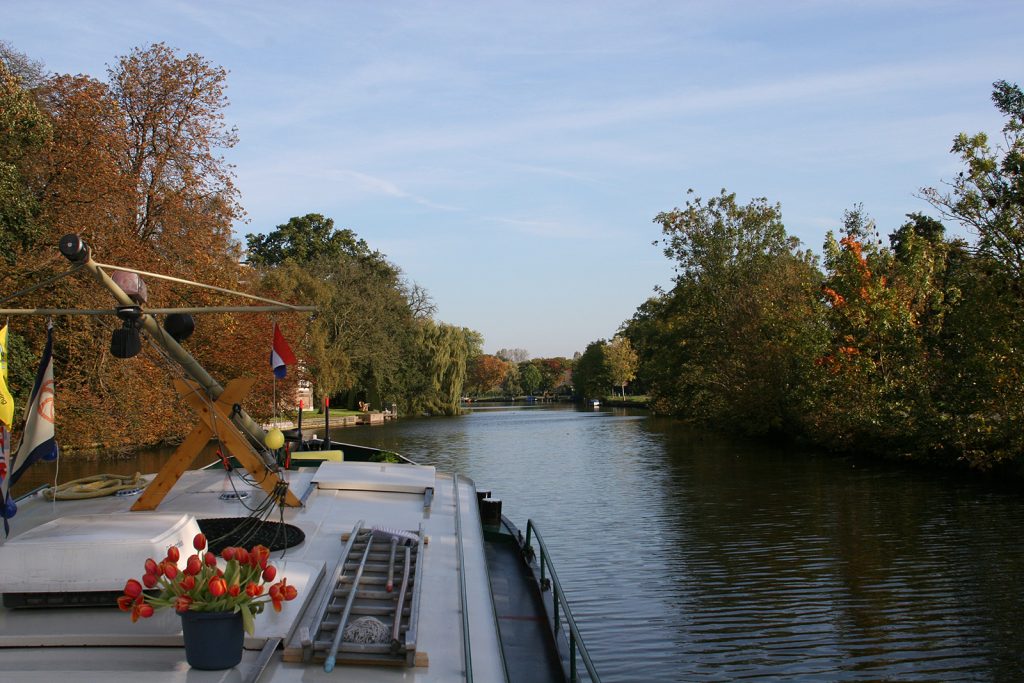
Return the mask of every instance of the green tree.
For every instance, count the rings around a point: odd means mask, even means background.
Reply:
[[[613,383],[621,388],[622,396],[625,397],[625,385],[635,378],[638,361],[638,357],[628,338],[618,335],[612,339],[605,349],[605,361],[608,366]]]
[[[278,226],[268,234],[246,234],[247,248],[247,260],[251,265],[259,267],[271,267],[279,265],[289,258],[303,264],[320,259],[349,259],[387,271],[390,267],[385,257],[379,252],[371,249],[366,242],[349,229],[335,229],[333,219],[315,213],[310,213],[300,217],[293,217],[286,223]]]
[[[414,357],[416,361],[411,374],[418,379],[407,386],[404,401],[407,412],[452,415],[458,414],[465,384],[470,359],[481,354],[482,336],[473,330],[427,320],[417,322]]]
[[[415,351],[416,321],[397,267],[370,263],[353,258],[322,254],[301,263],[290,257],[274,268],[264,269],[264,288],[289,300],[318,306],[317,313],[308,324],[302,337],[307,355],[304,360],[318,397],[348,394],[347,402],[354,403],[356,392],[365,392],[371,404],[377,405],[404,401],[406,384],[409,380],[408,365]]]
[[[816,296],[821,277],[813,255],[800,249],[799,241],[786,234],[779,205],[771,205],[762,197],[742,206],[725,190],[705,203],[691,191],[685,207],[657,215],[663,231],[662,247],[665,255],[675,263],[676,275],[673,288],[647,301],[622,331],[637,349],[642,364],[638,371],[648,385],[656,411],[683,415],[694,421],[715,424],[752,433],[793,429],[801,420],[801,390],[824,341],[823,309]]]
[[[1002,80],[993,83],[992,101],[1005,118],[1002,143],[992,147],[986,133],[962,133],[955,138],[951,151],[959,156],[965,168],[949,183],[950,192],[924,187],[922,195],[946,217],[965,225],[978,236],[972,254],[961,248],[951,261],[950,276],[962,295],[962,305],[952,308],[946,317],[944,380],[950,382],[948,420],[956,442],[950,449],[961,458],[977,466],[987,467],[1024,456],[1024,442],[1019,425],[1024,412],[1024,363],[1020,350],[1024,345],[1024,324],[1020,311],[1024,295],[1024,93],[1018,85]]]
[[[37,220],[40,208],[37,195],[26,176],[31,174],[31,168],[52,136],[52,127],[47,117],[38,108],[31,94],[23,88],[19,79],[0,60],[0,251],[9,266],[13,264],[17,249],[28,249],[41,235]]]
[[[951,151],[959,155],[966,168],[951,182],[952,192],[942,192],[934,188],[922,189],[924,197],[947,217],[966,225],[978,235],[977,252],[992,258],[993,265],[1004,269],[1018,283],[1024,275],[1024,95],[1018,85],[1001,80],[994,83],[992,99],[999,111],[1008,118],[1002,130],[1005,146],[990,147],[987,134],[980,132],[972,136],[962,132],[955,140]]]
[[[597,340],[589,344],[577,360],[573,369],[573,380],[577,394],[581,398],[597,398],[606,396],[610,387],[614,384],[608,365],[605,360],[605,354],[608,343],[604,340]]]
[[[515,362],[507,361],[505,374],[501,384],[503,392],[509,397],[513,399],[522,393],[522,387],[520,381],[520,376],[519,367]]]
[[[527,395],[534,395],[540,386],[542,381],[542,377],[540,372],[536,365],[529,361],[519,362],[519,369],[520,383],[523,390]]]

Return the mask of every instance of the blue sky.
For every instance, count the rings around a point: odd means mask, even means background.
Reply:
[[[106,77],[106,66],[135,47],[161,41],[229,69],[227,120],[238,128],[240,144],[228,153],[249,219],[236,233],[265,232],[295,216],[317,211],[354,230],[431,293],[441,320],[481,331],[487,352],[519,346],[537,357],[572,354],[598,338],[610,338],[657,286],[671,283],[671,265],[652,243],[661,235],[653,217],[684,203],[688,187],[706,198],[727,187],[743,202],[762,196],[781,204],[787,230],[819,254],[825,233],[839,226],[843,212],[860,202],[886,235],[911,211],[930,211],[916,193],[952,177],[960,167],[948,149],[958,131],[998,133],[1002,122],[989,100],[993,80],[1024,82],[1024,2],[889,0],[682,2],[245,2],[0,0],[0,37],[53,71]]]

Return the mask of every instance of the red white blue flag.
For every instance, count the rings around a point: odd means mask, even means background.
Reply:
[[[270,359],[270,363],[273,373],[277,379],[282,379],[286,377],[286,365],[294,365],[297,361],[290,347],[278,327],[277,322],[274,325],[272,349]]]

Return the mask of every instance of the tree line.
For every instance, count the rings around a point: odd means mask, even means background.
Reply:
[[[317,403],[326,395],[347,403],[363,398],[376,407],[396,404],[403,412],[457,412],[470,358],[479,355],[482,339],[477,332],[435,321],[429,295],[351,231],[334,229],[332,220],[316,213],[294,218],[265,235],[248,235],[246,249],[233,235],[232,226],[245,217],[231,168],[222,155],[238,142],[237,131],[226,122],[226,71],[196,54],[181,54],[163,43],[135,49],[109,66],[104,81],[87,75],[47,74],[42,64],[0,42],[0,301],[7,307],[111,309],[110,295],[84,277],[73,276],[12,299],[11,295],[68,270],[56,247],[62,234],[77,233],[92,247],[96,260],[319,307],[316,316],[279,315],[277,321],[303,363],[277,385],[280,394],[306,379],[313,385]],[[152,347],[130,360],[115,360],[107,351],[111,334],[122,323],[106,317],[61,316],[54,319],[59,441],[65,446],[129,447],[177,439],[190,430],[194,419],[173,393],[167,374],[176,370]],[[202,315],[185,347],[221,382],[243,375],[259,378],[244,407],[257,419],[271,416],[272,377],[268,365],[273,320],[262,314]],[[25,405],[45,333],[45,320],[11,318],[9,383],[19,407]],[[149,307],[203,306],[241,303],[214,292],[151,280],[149,284]]]
[[[786,232],[780,206],[760,197],[742,205],[727,190],[706,200],[691,191],[684,206],[655,217],[663,232],[658,243],[675,269],[672,287],[646,300],[619,331],[638,352],[637,384],[650,393],[654,410],[705,425],[760,435],[795,437],[836,449],[988,468],[1018,463],[1024,453],[1024,315],[1024,220],[1024,95],[1016,83],[995,82],[992,101],[1005,118],[1001,143],[993,145],[984,133],[959,135],[952,145],[964,168],[942,188],[924,188],[920,195],[937,210],[938,218],[914,212],[885,239],[861,205],[846,211],[841,228],[827,235],[821,260]],[[978,238],[972,243],[947,235],[944,220],[968,226]]]

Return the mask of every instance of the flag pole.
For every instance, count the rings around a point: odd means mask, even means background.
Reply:
[[[275,419],[279,417],[277,400],[276,395],[276,384],[277,376],[274,368],[272,366],[272,375],[273,379],[272,382],[273,386],[272,391],[272,414]],[[271,356],[273,356],[274,348],[273,344],[274,342],[274,332],[277,326],[276,319],[272,318],[271,352]]]

